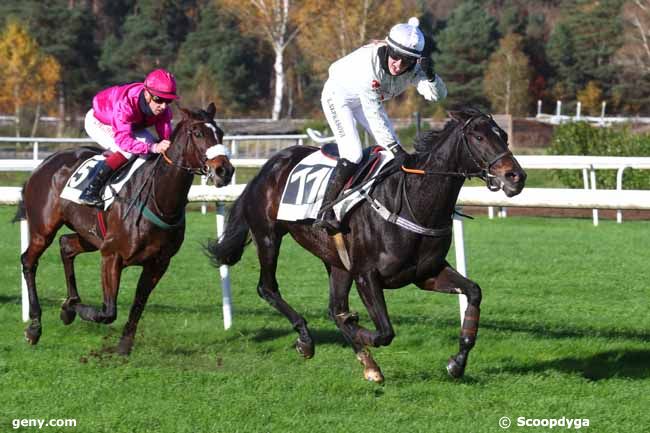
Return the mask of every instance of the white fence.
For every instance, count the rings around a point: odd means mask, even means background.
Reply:
[[[274,152],[283,148],[293,145],[303,145],[308,138],[307,134],[287,134],[281,135],[226,135],[223,139],[224,145],[228,146],[232,157],[259,158],[265,158]],[[0,137],[0,143],[26,143],[31,144],[32,148],[30,153],[31,159],[37,161],[42,158],[42,144],[53,144],[97,145],[91,138],[56,138],[34,137]]]
[[[609,126],[613,124],[630,123],[650,123],[650,118],[637,116],[633,117],[613,116],[605,116],[606,107],[606,103],[602,102],[600,116],[584,116],[581,112],[581,102],[576,102],[576,112],[574,116],[562,114],[562,101],[556,101],[556,109],[555,114],[548,114],[542,113],[542,101],[538,99],[537,106],[537,113],[535,119],[542,122],[559,125],[560,124],[581,121],[592,123],[597,126]]]
[[[604,169],[617,170],[616,191],[623,191],[624,171],[628,169],[650,169],[650,157],[618,157],[596,156],[564,155],[523,155],[516,157],[524,169],[573,169],[582,171],[585,190],[596,190],[597,176],[596,171]],[[0,171],[31,171],[40,164],[41,160],[35,159],[0,159]],[[236,158],[234,154],[231,161],[235,167],[260,168],[267,160],[263,158]],[[304,144],[304,136],[270,136],[278,140],[285,140],[289,137],[293,137],[298,144]],[[263,136],[234,136],[231,142],[231,148],[236,150],[237,142],[245,137],[252,137],[256,139]],[[598,225],[599,219],[598,211],[595,207],[592,211],[594,225]],[[617,209],[617,222],[621,223],[623,216],[621,209]],[[490,206],[487,211],[491,219],[494,215],[494,206]],[[506,215],[505,207],[501,207],[498,215],[502,217]],[[232,183],[236,183],[235,176]]]
[[[510,198],[500,193],[490,193],[483,187],[463,187],[459,196],[458,205],[477,206],[537,207],[556,208],[585,208],[650,210],[650,191],[626,190],[621,191],[607,190],[556,189],[526,188],[520,195]],[[241,193],[246,185],[232,185],[218,189],[211,186],[197,186],[191,187],[188,199],[192,202],[217,202],[216,229],[217,236],[224,232],[224,203],[234,201]],[[453,222],[456,259],[456,268],[462,275],[467,275],[464,241],[463,220],[457,217]],[[220,266],[222,293],[222,304],[225,329],[230,328],[232,321],[232,304],[228,266]],[[16,204],[20,199],[20,187],[0,187],[0,204]],[[25,281],[22,279],[22,320],[28,320],[28,300]],[[26,249],[28,241],[27,221],[21,221],[21,252]],[[459,298],[460,305],[461,323],[466,306],[466,299],[462,294]]]

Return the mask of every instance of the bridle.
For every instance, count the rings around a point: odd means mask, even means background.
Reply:
[[[227,150],[219,138],[216,127],[209,122],[201,121],[194,121],[187,129],[186,133],[188,137],[188,144],[192,146],[195,152],[197,148],[195,138],[203,136],[203,131],[201,131],[194,126],[202,124],[210,128],[214,135],[217,144],[206,149],[205,155],[200,155],[198,159],[200,160],[202,165],[199,167],[187,166],[176,163],[167,156],[166,152],[162,152],[161,155],[165,162],[173,167],[184,170],[193,175],[203,175],[208,176],[208,178],[213,176],[208,167],[207,161],[221,155],[227,156]]]
[[[501,187],[499,179],[494,175],[490,173],[491,168],[499,161],[507,156],[512,156],[512,152],[509,150],[498,154],[489,160],[483,160],[475,155],[469,143],[467,135],[468,129],[473,121],[481,117],[486,117],[494,124],[493,117],[482,114],[473,116],[466,120],[461,129],[461,140],[470,158],[474,164],[480,170],[472,172],[437,171],[427,170],[411,169],[402,165],[401,169],[405,172],[410,174],[458,177],[469,179],[473,177],[477,177],[485,181],[487,188],[491,191],[498,191]]]
[[[466,131],[470,124],[476,119],[486,115],[482,114],[481,116],[476,116],[472,117],[466,121],[462,128],[462,136],[461,138],[470,157],[473,162],[480,170],[477,176],[485,182],[488,189],[493,192],[498,191],[501,187],[500,182],[496,176],[490,173],[491,167],[506,156],[513,156],[511,151],[509,150],[498,154],[488,161],[483,161],[483,164],[479,163],[476,156],[473,152],[471,147],[469,144]],[[493,118],[490,115],[489,119],[491,123],[495,123]]]
[[[160,165],[161,159],[165,161],[168,165],[177,169],[185,171],[189,174],[194,175],[207,175],[208,179],[213,176],[206,162],[221,155],[227,156],[227,151],[224,145],[220,143],[219,135],[217,133],[217,128],[209,122],[201,121],[192,121],[186,132],[188,139],[184,146],[193,146],[193,151],[197,153],[197,146],[194,138],[203,137],[203,132],[195,126],[202,124],[208,127],[213,132],[215,140],[218,143],[207,148],[204,155],[200,155],[198,159],[201,161],[202,167],[187,166],[182,164],[176,163],[169,158],[165,152],[161,152],[155,162],[152,175],[147,178],[135,195],[135,199],[131,201],[124,214],[124,218],[134,206],[139,210],[140,214],[157,226],[165,230],[174,229],[180,227],[184,224],[185,213],[184,207],[180,215],[174,215],[174,223],[168,223],[160,217],[164,215],[155,199],[156,195],[156,183],[157,178],[156,173]],[[136,200],[141,195],[148,184],[148,186],[143,201]],[[154,209],[149,209],[146,203],[151,203]],[[174,136],[171,141],[176,141]]]

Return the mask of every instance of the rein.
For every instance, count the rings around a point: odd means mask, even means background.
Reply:
[[[489,172],[492,166],[505,157],[513,154],[508,150],[498,154],[489,161],[478,162],[479,158],[473,153],[466,134],[468,127],[477,116],[469,119],[464,123],[461,133],[461,140],[474,164],[480,170],[472,172],[441,171],[416,169],[406,167],[402,164],[399,168],[404,174],[400,180],[398,209],[393,213],[364,190],[358,192],[382,218],[405,229],[418,234],[434,237],[443,237],[451,235],[451,224],[441,228],[426,228],[417,221],[409,200],[406,188],[406,174],[441,176],[466,178],[478,177],[485,181],[487,189],[495,192],[501,188],[492,180],[497,178]],[[404,203],[412,221],[399,216],[402,210],[402,203]]]
[[[477,161],[481,159],[475,156],[467,139],[466,131],[468,127],[478,116],[470,118],[466,121],[462,128],[462,132],[461,139],[472,161],[479,169],[478,171],[470,172],[437,171],[408,168],[403,165],[401,167],[402,171],[409,174],[424,175],[440,176],[459,177],[469,179],[473,177],[477,177],[485,181],[487,188],[492,191],[499,191],[499,186],[492,183],[490,179],[497,178],[489,172],[492,166],[502,159],[507,156],[512,156],[512,152],[508,150],[497,155],[489,161],[484,161],[484,165]]]

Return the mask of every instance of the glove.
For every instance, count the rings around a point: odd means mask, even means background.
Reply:
[[[422,57],[419,61],[421,69],[425,74],[429,82],[430,81],[434,81],[435,79],[435,74],[433,62],[431,58],[429,57]]]
[[[393,154],[395,158],[394,159],[399,162],[398,163],[402,164],[406,159],[409,155],[398,143],[395,142],[388,146],[388,148]]]

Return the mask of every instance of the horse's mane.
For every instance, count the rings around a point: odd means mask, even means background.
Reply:
[[[437,146],[446,141],[446,140],[451,134],[455,128],[458,122],[452,119],[446,122],[443,128],[438,130],[433,129],[416,138],[414,145],[416,152],[432,152]]]
[[[446,141],[458,124],[458,120],[450,119],[445,124],[441,130],[431,130],[416,138],[414,146],[417,152],[430,152]],[[465,114],[472,118],[479,116],[486,116],[480,109],[473,107],[465,107],[454,111]]]

